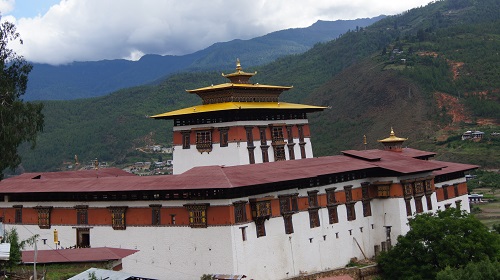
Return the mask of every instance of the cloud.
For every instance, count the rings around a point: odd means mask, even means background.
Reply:
[[[205,48],[214,43],[237,39],[248,39],[266,34],[273,31],[296,27],[306,27],[319,20],[349,19],[399,13],[407,9],[428,3],[428,0],[395,1],[349,0],[336,1],[326,0],[307,3],[299,0],[265,0],[243,1],[217,0],[191,0],[187,1],[171,0],[144,1],[120,0],[113,1],[91,0],[62,0],[59,4],[52,6],[45,14],[32,17],[16,19],[16,24],[24,42],[23,46],[17,45],[13,46],[19,54],[24,55],[29,61],[54,64],[68,63],[74,61],[85,61],[122,58],[137,59],[143,54],[179,55],[186,54]],[[7,12],[11,8],[13,1],[0,0],[0,11],[5,3]]]
[[[4,15],[9,13],[10,12],[14,9],[14,6],[15,0],[0,0],[0,15]]]

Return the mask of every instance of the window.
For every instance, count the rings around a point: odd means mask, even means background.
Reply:
[[[288,143],[290,144],[287,144],[289,154],[289,158],[290,160],[294,160],[295,159],[294,146],[296,144],[292,143]]]
[[[275,145],[277,146],[273,146],[274,154],[275,161],[282,161],[286,160],[285,154],[285,150],[283,145]]]
[[[405,203],[407,216],[411,216],[412,214],[410,200],[412,199],[407,198],[409,199],[405,199]]]
[[[176,215],[174,214],[170,214],[171,218],[171,224],[174,225],[176,224]]]
[[[249,163],[251,164],[255,164],[255,156],[254,151],[255,147],[253,146],[249,147],[247,147],[249,156]]]
[[[461,210],[461,203],[462,201],[461,200],[457,200],[456,202],[455,200],[456,208],[459,210]]]
[[[254,127],[248,126],[245,127],[246,132],[247,142],[247,146],[252,147],[254,146],[253,140],[253,136],[252,132],[253,128]]]
[[[459,191],[458,184],[454,184],[453,187],[454,187],[454,191],[455,197],[458,197],[459,195]]]
[[[220,138],[220,147],[228,147],[228,128],[219,128]]]
[[[329,223],[332,224],[338,223],[338,216],[337,205],[329,205],[327,206],[329,218]]]
[[[299,145],[301,153],[301,158],[304,158],[302,159],[306,158],[305,144],[306,144],[305,142],[301,142],[300,144],[299,142]]]
[[[317,195],[318,191],[316,190],[312,190],[314,191],[309,191],[307,192],[308,196],[308,199],[309,207],[317,207],[318,205],[318,199]]]
[[[426,194],[427,210],[431,210],[433,209],[432,204],[431,196],[430,194]]]
[[[211,131],[197,131],[196,134],[196,146],[197,150],[201,153],[205,152],[209,153],[212,149],[212,135]]]
[[[111,211],[112,224],[112,228],[115,230],[125,230],[126,228],[126,218],[125,213],[128,207],[126,206],[112,206],[107,208]]]
[[[346,204],[347,218],[348,221],[352,221],[356,219],[355,206],[355,202],[351,202],[351,203]]]
[[[285,214],[283,217],[284,221],[285,231],[286,234],[290,234],[294,232],[293,226],[292,215],[293,214]]]
[[[265,223],[265,219],[261,218],[259,218],[255,220],[256,228],[257,238],[261,237],[266,236]]]
[[[187,208],[187,209],[189,213],[189,223],[190,227],[195,228],[206,228],[207,226],[207,209],[209,205],[208,203],[203,203],[205,204],[187,204],[183,206]]]
[[[38,211],[38,224],[39,228],[44,229],[50,229],[51,225],[50,220],[50,215],[52,208],[53,207],[38,206],[37,207],[33,207]]]
[[[405,183],[403,184],[404,190],[404,196],[407,197],[411,197],[413,195],[413,191],[412,184],[410,183]]]
[[[266,127],[259,127],[259,133],[261,144],[262,145],[267,145],[266,132]]]
[[[162,205],[160,204],[150,204],[152,205],[148,205],[152,208],[152,225],[157,226],[161,224],[161,209]]]
[[[282,215],[289,213],[298,211],[298,194],[296,193],[294,194],[279,195],[280,209],[281,216]]]
[[[319,207],[314,207],[316,208],[310,208],[308,209],[310,222],[310,228],[312,228],[319,227],[320,225],[319,215],[318,210],[319,212]]]
[[[303,125],[297,125],[298,128],[299,140],[301,143],[304,142],[304,138]]]
[[[382,198],[383,197],[389,197],[390,195],[390,185],[381,185],[377,186],[378,197]]]
[[[415,207],[416,213],[421,213],[423,212],[422,197],[423,196],[417,196],[413,199],[415,199]]]
[[[442,190],[443,188],[443,192],[444,198],[445,200],[449,198],[448,195],[448,186],[450,185],[443,185]]]
[[[80,225],[87,225],[88,223],[88,205],[77,205],[75,207],[77,214],[77,224]]]
[[[293,138],[293,134],[292,127],[291,125],[287,125],[286,127],[287,135],[288,142],[289,144],[294,142]]]
[[[344,186],[344,190],[346,199],[346,203],[352,202],[352,185],[347,185],[349,186]]]
[[[422,194],[424,191],[424,182],[422,181],[416,181],[414,185],[415,187],[415,194]]]
[[[238,201],[233,203],[234,207],[235,223],[242,223],[247,221],[246,210],[246,201]]]
[[[184,131],[180,132],[182,133],[182,141],[183,149],[190,149],[190,131]]]
[[[272,142],[277,143],[283,143],[284,141],[283,128],[278,126],[273,126],[272,129]]]
[[[15,223],[18,224],[22,224],[22,210],[23,206],[21,205],[16,205],[12,206],[15,208]]]
[[[372,215],[371,210],[371,202],[368,200],[364,201],[363,202],[363,213],[364,217],[367,217]]]
[[[269,162],[268,149],[269,146],[261,146],[262,156],[262,161],[265,162]]]
[[[335,204],[337,203],[335,191],[336,189],[336,187],[332,187],[334,188],[329,188],[325,190],[326,192],[327,200],[327,204],[330,205]]]

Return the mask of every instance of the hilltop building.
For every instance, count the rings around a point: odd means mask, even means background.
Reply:
[[[180,174],[196,166],[220,165],[229,166],[308,158],[313,157],[307,113],[321,111],[326,107],[280,102],[279,97],[281,93],[292,88],[288,86],[263,85],[256,83],[250,83],[250,78],[256,74],[244,72],[238,59],[235,73],[221,74],[231,82],[186,91],[192,94],[197,94],[203,101],[202,105],[195,106],[153,116],[156,119],[174,119],[173,146],[174,174]]]
[[[380,140],[384,148],[359,151],[353,150],[343,151],[342,155],[313,158],[306,113],[321,111],[323,107],[278,102],[278,95],[287,88],[247,84],[251,74],[242,72],[238,63],[236,73],[226,75],[233,83],[193,90],[204,99],[205,104],[155,116],[174,120],[174,158],[177,175],[140,177],[114,169],[48,173],[31,173],[1,181],[0,188],[2,218],[6,229],[16,227],[22,239],[38,233],[41,239],[51,240],[55,228],[58,232],[58,239],[63,247],[113,247],[139,251],[122,259],[123,271],[160,279],[197,279],[204,274],[226,274],[245,275],[250,279],[281,279],[343,267],[354,257],[360,259],[372,257],[395,242],[397,236],[408,231],[407,219],[418,213],[430,212],[449,207],[457,207],[469,211],[465,173],[478,166],[430,160],[435,153],[403,147],[404,138],[397,137],[392,129],[389,138]],[[38,242],[38,249],[54,249],[54,244]]]

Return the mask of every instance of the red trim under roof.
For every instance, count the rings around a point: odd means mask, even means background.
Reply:
[[[120,260],[139,251],[137,250],[115,248],[101,247],[99,248],[82,248],[70,249],[48,250],[38,250],[37,255],[37,263],[70,263],[93,262],[99,262],[113,260]],[[33,263],[34,259],[34,251],[22,251],[22,263]]]

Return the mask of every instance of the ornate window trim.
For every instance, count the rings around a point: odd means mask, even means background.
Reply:
[[[205,129],[201,130],[197,130],[196,133],[196,149],[201,153],[205,152],[210,153],[212,150],[212,130],[210,129]]]
[[[283,216],[285,231],[286,234],[290,234],[294,233],[293,223],[292,216],[294,216],[290,213],[284,215]]]
[[[108,208],[111,213],[112,228],[115,230],[125,230],[126,228],[126,216],[125,214],[128,207],[129,206],[110,206]]]
[[[319,207],[314,207],[308,209],[310,224],[310,228],[320,227],[319,211]]]
[[[247,222],[247,218],[246,207],[247,201],[235,201],[237,202],[233,202],[234,210],[235,223],[242,223]]]
[[[36,209],[38,213],[38,225],[40,229],[50,229],[51,227],[50,215],[53,208],[52,206],[37,206],[33,208]]]
[[[191,228],[206,228],[207,226],[207,212],[208,206],[211,204],[207,203],[203,203],[199,204],[186,204],[182,206],[186,207],[189,213],[189,224]]]
[[[190,149],[190,137],[191,131],[181,131],[182,137],[182,148],[185,149]]]
[[[346,203],[345,207],[346,205],[347,220],[350,221],[356,220],[355,203],[356,202],[348,202],[350,203]]]
[[[161,209],[162,205],[160,204],[152,204],[148,206],[150,206],[152,211],[152,224],[153,226],[157,226],[161,225]]]
[[[228,142],[229,138],[228,133],[229,128],[227,127],[221,127],[217,129],[219,130],[220,143],[220,147],[228,147]]]
[[[88,205],[76,205],[74,208],[76,209],[77,215],[77,224],[80,225],[87,225],[88,223]]]

